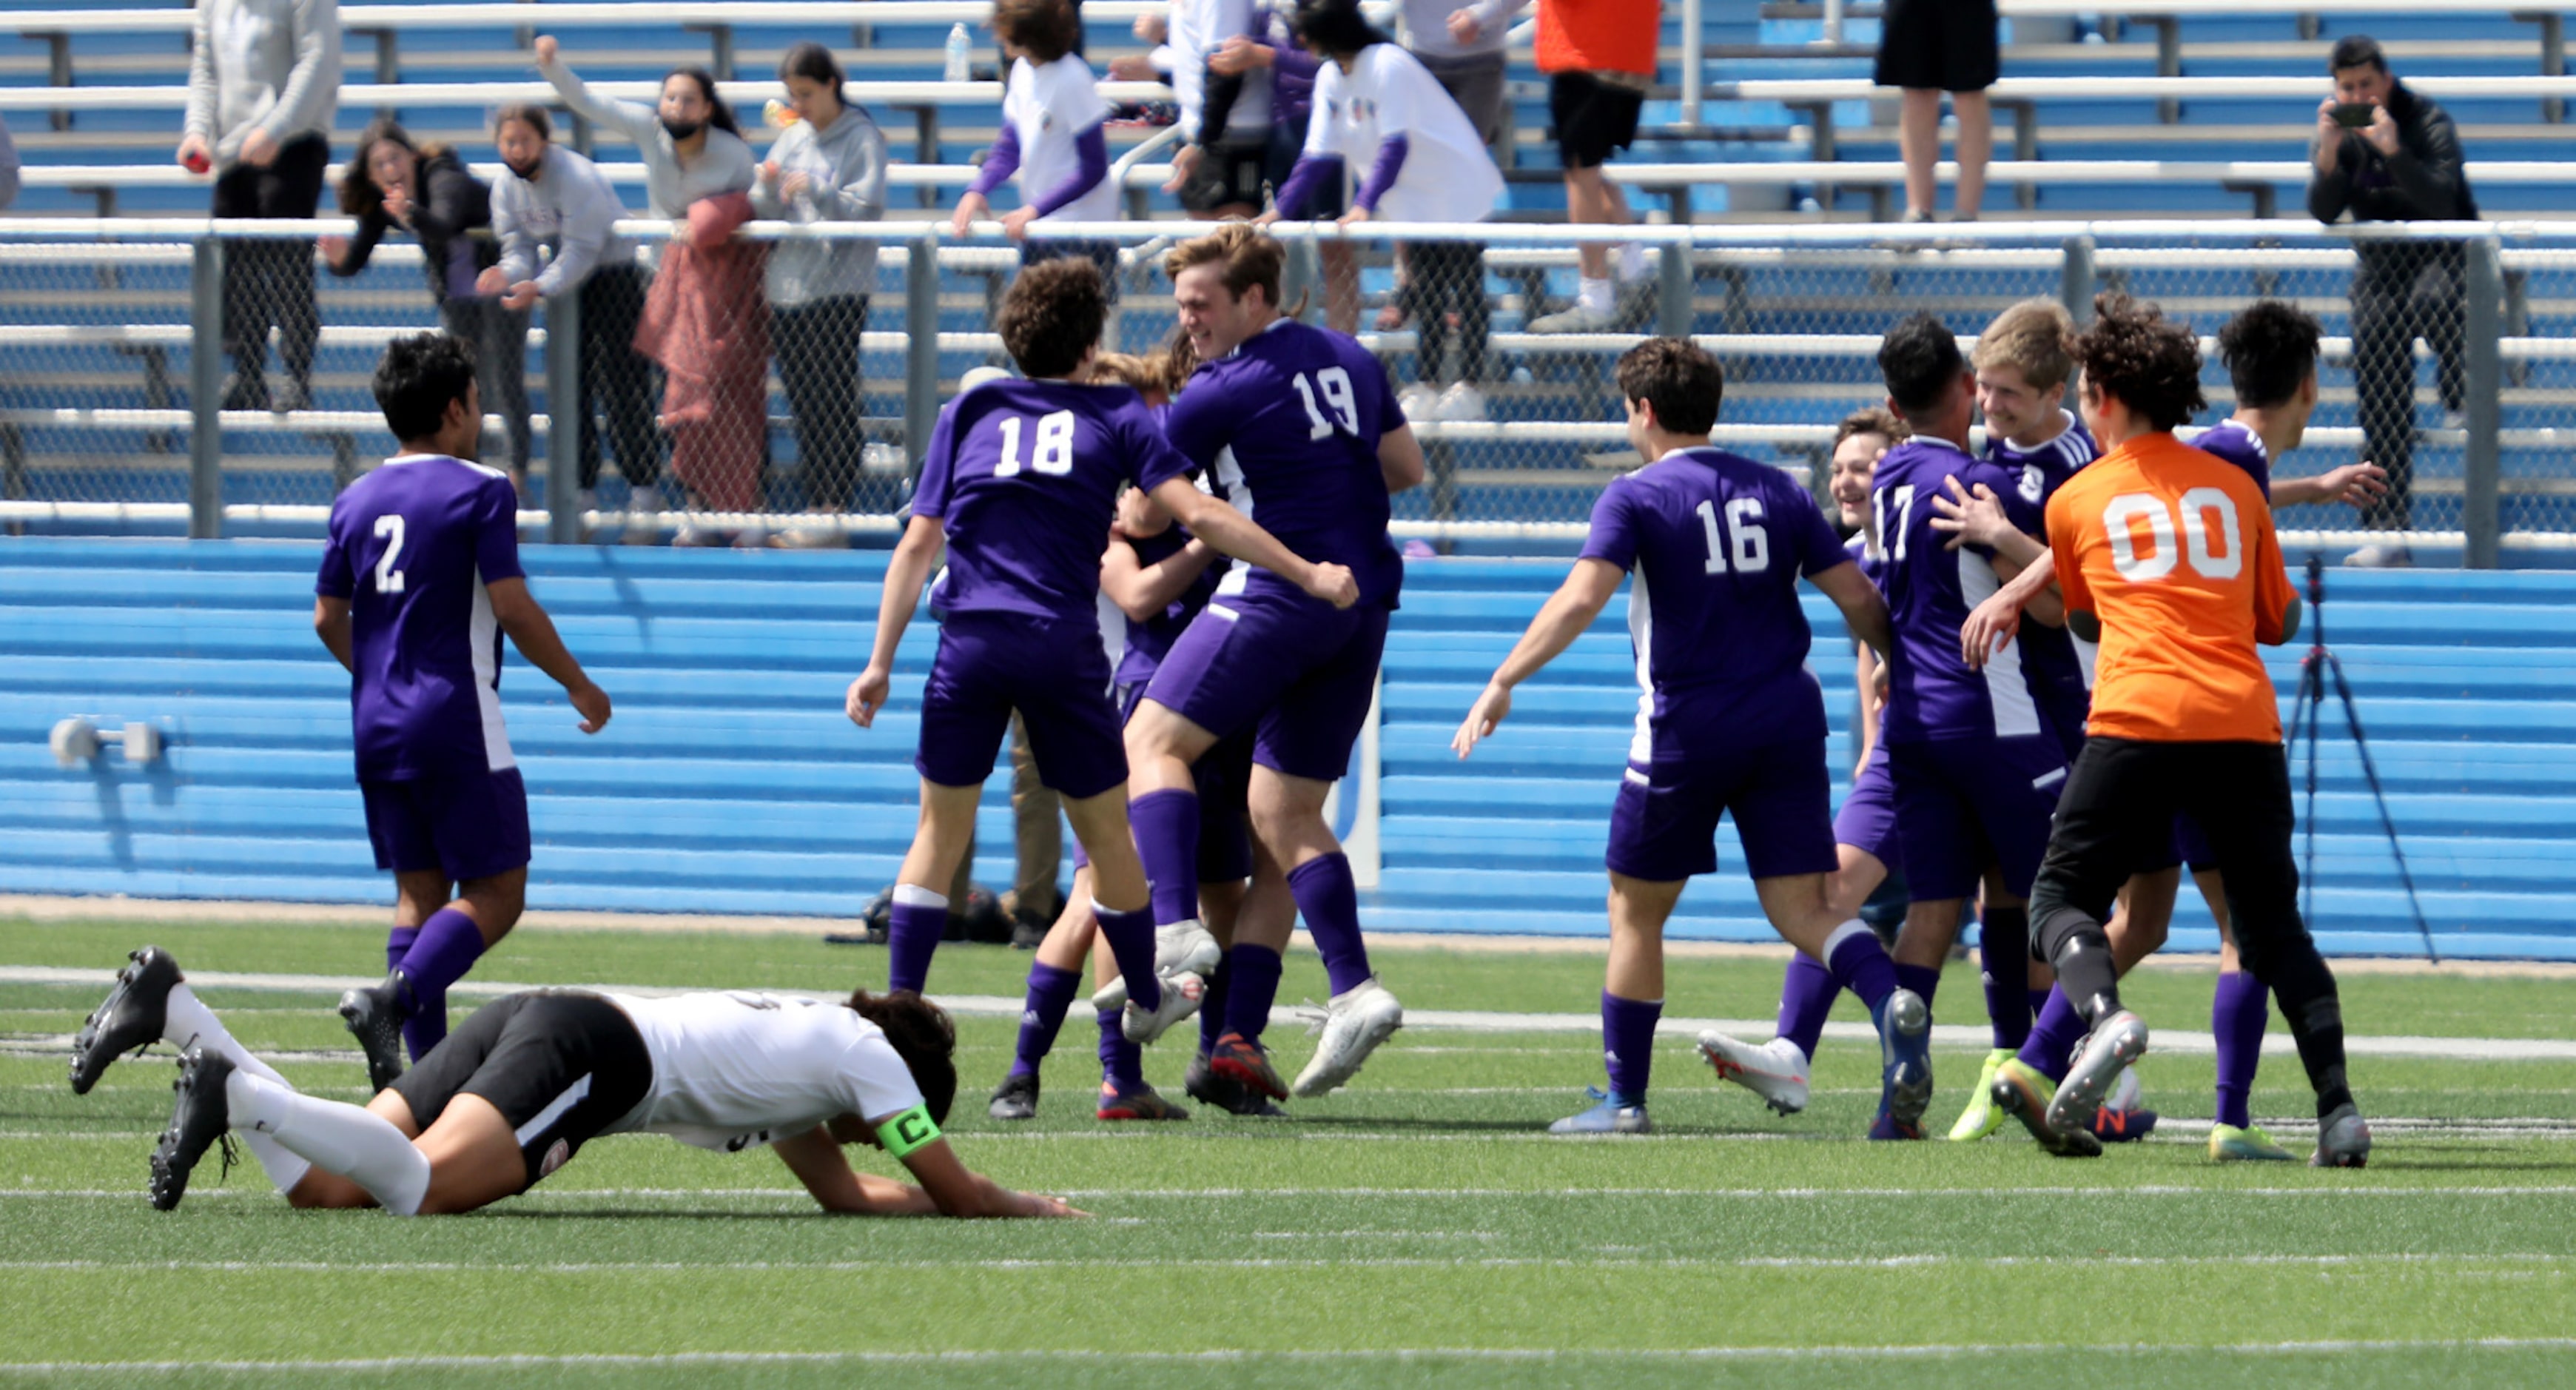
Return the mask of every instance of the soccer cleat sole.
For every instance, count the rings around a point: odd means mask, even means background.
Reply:
[[[2048,1106],[2046,1120],[2051,1127],[2065,1131],[2088,1130],[2122,1070],[2145,1054],[2150,1039],[2145,1023],[2124,1010],[2103,1021],[2081,1044]]]
[[[1121,1030],[1127,1040],[1140,1046],[1152,1044],[1176,1025],[1195,1015],[1204,1001],[1205,985],[1199,975],[1183,974],[1161,981],[1163,997],[1157,1009],[1147,1010],[1130,997],[1121,1007]]]
[[[1336,1018],[1328,1009],[1318,1049],[1290,1087],[1291,1094],[1300,1097],[1321,1096],[1346,1084],[1363,1068],[1370,1055],[1404,1025],[1401,1004],[1381,986],[1375,986],[1373,996],[1355,1004],[1350,1013]],[[1346,1028],[1347,1038],[1336,1043],[1335,1028]]]
[[[1222,1048],[1211,1057],[1210,1066],[1216,1076],[1270,1100],[1288,1099],[1289,1091],[1263,1053],[1247,1049],[1249,1054]]]
[[[171,1120],[151,1155],[150,1201],[155,1210],[174,1211],[183,1198],[194,1169],[211,1147],[224,1138],[229,1128],[226,1083],[235,1068],[229,1059],[195,1050],[183,1053],[174,1087],[175,1100]]]
[[[2103,1146],[2091,1134],[2081,1131],[2060,1131],[2049,1127],[2046,1117],[2049,1099],[2028,1086],[2018,1073],[2022,1068],[2008,1064],[2000,1069],[1990,1094],[1997,1108],[2021,1123],[2036,1143],[2052,1156],[2068,1158],[2092,1158],[2101,1156]]]
[[[1920,1128],[1921,1116],[1927,1110],[1934,1091],[1934,1079],[1929,1050],[1930,1010],[1928,1003],[1912,991],[1899,988],[1886,1002],[1886,1025],[1882,1038],[1883,1066],[1883,1104],[1889,1115],[1901,1125]]]
[[[404,1070],[401,1028],[403,1020],[387,985],[382,984],[343,993],[337,1010],[365,1057],[372,1091],[380,1092],[391,1086]]]
[[[165,1030],[168,990],[185,979],[172,958],[158,947],[147,946],[132,953],[107,997],[88,1015],[75,1038],[68,1081],[75,1095],[87,1094],[115,1059],[160,1040]]]

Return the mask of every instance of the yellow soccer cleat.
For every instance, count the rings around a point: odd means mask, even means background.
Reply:
[[[2007,1116],[1993,1104],[1992,1091],[1998,1070],[2004,1062],[2016,1056],[2014,1049],[1994,1049],[1985,1057],[1979,1077],[1968,1104],[1947,1135],[1951,1142],[1972,1142],[1990,1136],[1999,1130]]]

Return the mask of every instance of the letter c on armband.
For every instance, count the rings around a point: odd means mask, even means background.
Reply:
[[[917,1105],[890,1118],[877,1126],[876,1133],[888,1154],[898,1160],[941,1139],[941,1132],[924,1106]]]

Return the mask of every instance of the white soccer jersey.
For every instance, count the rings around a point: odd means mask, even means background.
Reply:
[[[1168,46],[1173,56],[1169,74],[1185,134],[1199,131],[1205,102],[1206,62],[1229,38],[1256,33],[1256,8],[1252,0],[1177,0],[1172,4]],[[1203,132],[1207,140],[1257,141],[1266,137],[1270,122],[1271,74],[1267,69],[1256,68],[1244,74],[1243,87],[1222,130]]]
[[[1387,136],[1405,135],[1409,150],[1397,178],[1374,210],[1378,219],[1409,222],[1476,222],[1490,216],[1504,183],[1485,146],[1461,110],[1415,57],[1390,42],[1364,48],[1347,74],[1335,60],[1321,63],[1313,98],[1313,114],[1303,154],[1314,157],[1340,156],[1355,190],[1367,177]]]
[[[732,1153],[795,1136],[842,1114],[875,1121],[924,1103],[908,1067],[878,1028],[844,1005],[751,991],[695,993],[663,998],[605,996],[634,1022],[651,1058],[654,1078],[646,1099],[614,1132],[658,1132],[699,1147]]]
[[[1053,62],[1036,66],[1024,58],[1013,61],[1001,114],[1015,132],[1020,154],[1018,176],[1023,202],[1033,202],[1078,174],[1077,135],[1105,120],[1109,111],[1097,88],[1092,72],[1081,57],[1068,55]],[[1033,225],[1041,229],[1054,223],[1112,221],[1119,215],[1116,181],[1104,176],[1100,182],[1050,215],[1036,219]]]

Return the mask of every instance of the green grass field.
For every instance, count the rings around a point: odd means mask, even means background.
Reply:
[[[2357,1051],[2351,1076],[2380,1140],[2366,1172],[2207,1163],[2208,1057],[2151,1053],[2139,1073],[2172,1132],[2090,1162],[2050,1161],[2025,1143],[1872,1145],[1859,1140],[1877,1096],[1874,1048],[1828,1039],[1810,1112],[1784,1120],[1712,1079],[1680,1036],[1660,1042],[1653,1137],[1566,1142],[1538,1132],[1601,1078],[1595,1033],[1408,1028],[1343,1092],[1269,1123],[1202,1112],[1186,1125],[1107,1126],[1091,1119],[1093,1028],[1078,1007],[1051,1062],[1041,1120],[1011,1128],[984,1119],[982,1095],[1007,1067],[1011,1019],[963,1018],[954,1144],[968,1163],[1014,1185],[1067,1194],[1097,1215],[1086,1223],[869,1222],[821,1217],[767,1154],[708,1155],[653,1136],[601,1139],[530,1195],[460,1219],[289,1211],[248,1161],[219,1183],[210,1164],[176,1214],[151,1212],[141,1192],[173,1072],[159,1047],[76,1099],[63,1082],[68,1039],[100,988],[27,982],[19,969],[0,999],[0,1380],[95,1385],[300,1384],[737,1385],[803,1383],[1120,1385],[1844,1385],[1858,1374],[1926,1384],[2059,1380],[2268,1387],[2576,1383],[2576,1060],[2480,1061]],[[481,981],[835,989],[883,978],[883,953],[791,936],[525,931],[478,970]],[[381,932],[362,928],[0,923],[0,967],[113,968],[131,946],[157,940],[191,970],[353,977],[381,960]],[[2356,1036],[2576,1040],[2568,980],[2356,973],[2345,982],[2346,1016]],[[1600,987],[1595,956],[1385,951],[1379,969],[1412,1010],[1588,1013]],[[361,1100],[364,1076],[323,990],[204,989],[240,1038],[313,1093]],[[1777,962],[1727,958],[1674,964],[1673,1016],[1767,1018],[1776,1000]],[[2206,1030],[2210,975],[2158,967],[2135,979],[2131,1006],[2176,1033]],[[932,976],[937,993],[1016,996],[1028,957],[993,947],[946,947]],[[2268,1057],[2254,1111],[2303,1152],[2312,1108],[2295,1058]],[[1944,1048],[1934,1122],[1955,1115],[1977,1054]],[[1953,1023],[1981,1009],[1973,969],[1954,965],[1942,1000]],[[1283,1002],[1325,993],[1318,964],[1292,955]],[[1149,1051],[1149,1076],[1177,1094],[1183,1050]],[[1309,1043],[1274,1026],[1284,1072]]]

